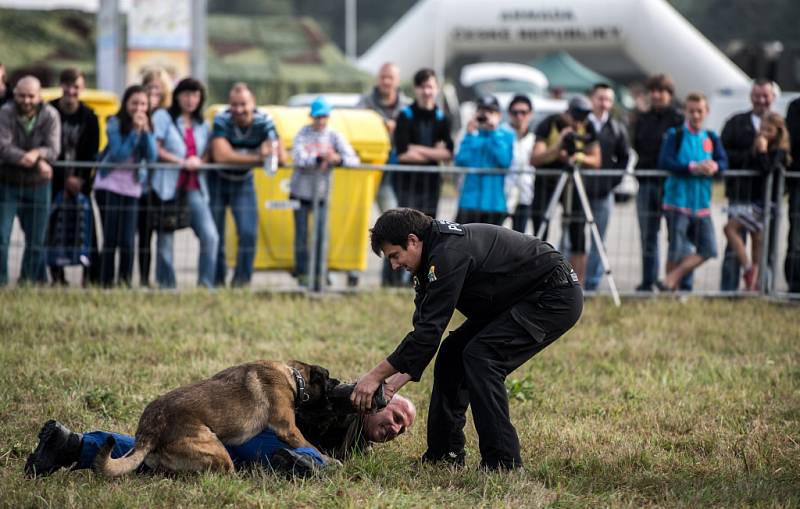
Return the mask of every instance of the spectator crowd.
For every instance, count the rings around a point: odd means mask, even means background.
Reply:
[[[598,169],[666,170],[667,176],[637,175],[636,205],[641,247],[640,292],[691,291],[696,268],[717,255],[717,235],[721,230],[725,240],[720,287],[721,291],[757,290],[774,282],[776,274],[760,274],[760,267],[776,267],[774,243],[778,242],[775,216],[788,192],[789,237],[784,269],[790,292],[800,292],[800,180],[781,175],[800,171],[800,98],[790,104],[786,119],[772,110],[777,93],[772,81],[755,80],[750,94],[751,108],[728,119],[719,135],[705,125],[710,103],[702,93],[690,93],[678,103],[672,78],[658,74],[647,81],[648,105],[627,121],[619,113],[613,86],[599,82],[585,95],[571,96],[566,109],[531,125],[536,100],[520,93],[505,108],[491,94],[476,98],[475,114],[454,142],[450,114],[439,105],[440,81],[432,69],[421,69],[413,75],[413,99],[401,92],[399,68],[390,62],[380,68],[375,87],[362,97],[358,107],[374,110],[381,118],[392,143],[388,163],[413,166],[409,171],[383,173],[376,199],[379,208],[412,207],[436,218],[444,185],[440,164],[491,169],[485,173],[470,171],[459,178],[456,222],[507,223],[517,231],[548,236],[548,205],[556,198],[562,207],[565,232],[562,242],[585,289],[596,290],[605,272],[602,256],[590,233],[579,187],[570,184],[555,198],[559,176],[537,174],[538,169],[580,169],[587,202],[600,240],[604,239],[624,172],[591,174]],[[26,75],[9,87],[0,64],[0,286],[9,284],[8,262],[12,227],[17,217],[25,240],[18,283],[66,285],[65,266],[83,266],[83,285],[132,286],[135,260],[142,286],[150,286],[151,262],[155,258],[155,283],[161,288],[176,288],[174,232],[189,227],[198,240],[197,284],[205,288],[249,285],[257,249],[258,211],[253,166],[293,164],[288,193],[294,206],[294,275],[301,286],[324,287],[325,236],[332,169],[358,165],[360,159],[346,138],[327,124],[333,108],[322,95],[309,106],[309,122],[297,132],[289,155],[272,116],[256,107],[256,97],[244,82],[231,87],[227,107],[205,122],[206,91],[202,82],[189,77],[174,83],[164,71],[154,69],[124,91],[118,112],[105,121],[106,146],[100,151],[100,123],[94,111],[79,99],[87,83],[80,69],[65,69],[60,76],[61,96],[45,104],[38,78]],[[718,229],[711,216],[712,183],[730,169],[754,170],[751,176],[726,177],[727,222]],[[232,216],[238,242],[233,272],[229,278],[224,242],[227,210]],[[384,286],[407,286],[408,278],[385,267],[381,276]],[[658,245],[663,217],[668,239],[665,271]],[[151,168],[157,162],[177,164],[179,171]],[[230,165],[231,169],[209,170],[204,164]],[[76,163],[116,163],[109,165],[69,165]]]

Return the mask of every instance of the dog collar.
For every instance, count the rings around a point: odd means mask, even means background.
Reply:
[[[291,367],[292,372],[295,379],[296,385],[296,389],[295,406],[298,407],[303,403],[307,402],[310,398],[310,395],[306,391],[306,384],[304,379],[301,373],[295,367]]]

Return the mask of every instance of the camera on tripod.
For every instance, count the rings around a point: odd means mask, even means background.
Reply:
[[[578,152],[578,147],[580,143],[581,147],[591,141],[589,135],[581,135],[577,133],[573,132],[568,132],[563,138],[561,146],[564,151],[566,151],[567,155],[571,156]]]

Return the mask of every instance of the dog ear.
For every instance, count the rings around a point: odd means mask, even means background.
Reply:
[[[324,388],[323,390],[327,389],[327,383],[330,377],[328,370],[320,366],[316,365],[310,365],[310,385]]]

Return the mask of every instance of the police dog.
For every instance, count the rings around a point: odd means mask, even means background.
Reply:
[[[95,458],[93,467],[96,472],[109,477],[120,476],[135,470],[143,463],[151,468],[172,471],[196,471],[208,469],[229,472],[234,471],[234,465],[223,444],[236,445],[246,442],[267,427],[271,428],[279,439],[293,448],[314,446],[306,440],[295,424],[295,407],[306,402],[310,404],[324,397],[329,385],[329,372],[323,368],[296,361],[286,363],[270,361],[258,361],[228,368],[208,379],[178,388],[156,399],[147,406],[140,418],[135,436],[135,446],[126,456],[112,460],[111,453],[115,442],[112,437],[105,443]],[[324,459],[339,463],[322,455]]]

